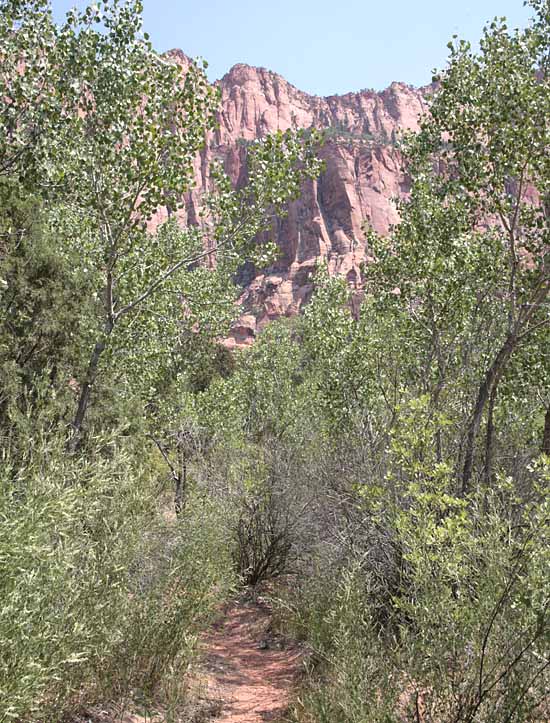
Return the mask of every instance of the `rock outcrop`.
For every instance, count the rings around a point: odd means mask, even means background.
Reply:
[[[208,167],[213,158],[223,158],[226,170],[236,184],[242,176],[246,161],[245,142],[275,131],[296,127],[327,129],[328,138],[320,153],[325,162],[325,171],[318,180],[305,183],[301,198],[290,205],[288,216],[279,223],[275,231],[281,257],[268,269],[249,273],[242,297],[245,313],[234,327],[231,344],[240,345],[250,343],[260,328],[271,319],[297,314],[312,292],[311,276],[318,259],[323,259],[332,273],[344,275],[351,285],[360,286],[360,266],[367,254],[364,227],[365,221],[379,233],[386,233],[398,219],[393,199],[407,193],[407,180],[403,175],[395,142],[402,130],[417,130],[420,116],[427,110],[426,90],[413,88],[403,83],[394,83],[382,92],[368,90],[322,98],[306,94],[270,70],[237,64],[218,82],[221,92],[219,127],[210,137],[206,148],[196,162],[197,186],[186,198],[185,222],[197,222],[201,192],[208,188]],[[189,62],[181,51],[173,50],[169,54],[184,66]]]

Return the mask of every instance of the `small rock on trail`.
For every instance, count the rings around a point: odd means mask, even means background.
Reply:
[[[289,642],[270,634],[271,613],[268,605],[260,599],[256,601],[242,599],[229,605],[224,615],[203,638],[208,697],[220,702],[220,712],[216,720],[232,723],[261,723],[265,721],[277,721],[288,708],[290,694],[302,665],[303,649],[294,642]]]

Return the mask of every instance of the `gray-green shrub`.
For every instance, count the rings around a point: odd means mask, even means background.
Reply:
[[[212,504],[200,499],[190,500],[187,514],[177,521],[165,512],[156,477],[146,454],[138,464],[137,456],[123,437],[95,439],[88,455],[67,456],[62,435],[39,439],[24,464],[13,464],[5,451],[0,473],[0,720],[58,721],[66,711],[111,699],[122,699],[134,693],[146,698],[169,689],[172,679],[186,669],[196,641],[196,635],[230,580],[222,541],[216,537]]]
[[[315,667],[295,711],[296,720],[323,723],[400,723],[405,721],[459,723],[541,722],[548,720],[547,693],[550,683],[550,588],[547,572],[550,566],[550,498],[548,494],[548,465],[543,461],[532,472],[539,477],[530,500],[520,500],[506,479],[465,501],[429,491],[434,479],[415,482],[394,506],[387,495],[376,513],[369,502],[362,507],[362,527],[376,526],[399,551],[398,571],[388,558],[385,571],[367,548],[357,547],[340,570],[321,566],[290,604],[294,607],[293,628],[307,639],[314,652]],[[385,599],[385,618],[380,617],[382,575],[398,581]],[[326,587],[326,579],[337,578],[335,586]]]

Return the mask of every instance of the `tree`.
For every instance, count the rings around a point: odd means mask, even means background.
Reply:
[[[48,114],[48,125],[40,131],[42,147],[40,191],[49,201],[49,222],[61,232],[60,253],[89,275],[97,312],[89,333],[94,340],[85,372],[79,380],[80,394],[72,425],[71,449],[78,445],[96,379],[106,356],[119,357],[135,343],[137,327],[145,338],[153,327],[178,331],[184,317],[215,334],[221,319],[227,321],[234,297],[232,274],[247,253],[266,258],[253,242],[258,233],[268,228],[274,214],[283,212],[285,202],[298,194],[302,177],[317,175],[321,166],[314,153],[316,133],[287,132],[263,139],[248,149],[249,169],[247,186],[235,192],[221,168],[211,170],[215,191],[204,201],[207,212],[202,227],[179,228],[173,221],[153,231],[155,212],[165,204],[173,211],[183,204],[183,193],[192,186],[195,158],[215,120],[218,93],[207,81],[203,68],[192,62],[186,69],[157,55],[141,31],[141,1],[110,2],[70,11],[62,28],[49,25],[49,45],[39,43],[42,6],[7,2],[2,9],[4,33],[13,43],[12,57],[32,55],[33,51],[44,60],[48,89],[52,84],[57,112]],[[31,64],[28,75],[16,67],[4,85],[13,89],[13,112],[26,120],[15,123],[31,140],[21,140],[20,147],[33,155],[34,127],[42,116],[41,64],[36,72]],[[35,116],[25,101],[25,88],[31,83],[38,109]],[[26,165],[19,151],[5,152],[12,166],[18,158],[23,172]],[[70,222],[78,224],[80,233],[71,235]]]
[[[532,3],[536,13],[535,22],[525,31],[510,35],[504,22],[495,21],[485,32],[479,57],[472,56],[468,45],[462,42],[452,46],[450,66],[442,78],[442,88],[432,108],[433,122],[431,132],[449,135],[450,143],[441,156],[456,177],[449,181],[453,193],[466,193],[484,217],[497,216],[492,225],[499,233],[506,258],[507,280],[503,298],[508,318],[504,336],[489,362],[479,386],[466,437],[462,476],[462,492],[468,492],[473,469],[474,446],[486,405],[493,406],[499,384],[510,358],[537,328],[550,322],[545,306],[550,288],[549,233],[550,209],[550,165],[547,153],[550,141],[548,118],[550,107],[550,35],[548,4],[538,1]],[[490,449],[492,429],[489,425],[486,444]]]
[[[476,357],[476,380],[463,441],[461,487],[463,495],[469,492],[480,428],[486,412],[485,469],[489,478],[494,434],[494,412],[499,386],[519,348],[550,323],[547,306],[550,287],[549,231],[550,209],[549,118],[550,106],[550,29],[548,4],[534,1],[535,17],[529,29],[509,33],[504,20],[496,20],[485,29],[479,53],[473,53],[468,42],[452,42],[448,68],[435,79],[440,83],[420,132],[406,143],[405,150],[413,183],[410,201],[402,206],[404,222],[389,241],[376,243],[383,250],[386,293],[397,286],[394,302],[404,308],[412,330],[428,340],[423,346],[435,367],[437,395],[458,370],[457,361],[468,376],[473,370],[465,368],[467,346],[470,363]]]

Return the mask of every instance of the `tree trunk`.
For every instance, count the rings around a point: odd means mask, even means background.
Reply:
[[[543,438],[541,452],[549,456],[550,456],[550,403],[547,408],[545,416]]]
[[[185,501],[187,482],[187,465],[184,463],[179,474],[177,476],[175,490],[174,504],[176,515],[179,516],[183,510],[185,505]]]
[[[495,379],[489,401],[486,430],[485,456],[484,467],[484,479],[486,487],[489,487],[491,480],[493,463],[495,435],[494,416],[494,412],[498,390],[499,379]]]
[[[434,436],[434,440],[436,459],[437,463],[441,463],[443,458],[442,449],[442,434],[440,426],[438,424]],[[437,414],[439,406],[439,401],[444,385],[442,372],[439,373],[441,378],[438,383],[434,393],[432,402],[435,414]]]
[[[104,338],[96,342],[89,361],[85,380],[82,386],[76,413],[72,425],[72,432],[68,444],[68,450],[73,453],[77,448],[81,440],[82,430],[89,404],[92,389],[97,377],[100,359],[107,345],[107,339],[111,332],[113,327],[110,323],[106,329],[106,334]]]
[[[517,335],[509,335],[496,356],[491,366],[488,370],[479,388],[475,406],[471,418],[466,439],[462,477],[462,496],[468,495],[473,469],[475,443],[480,427],[486,404],[492,394],[493,388],[502,374],[506,364],[514,349],[517,342]]]

